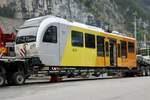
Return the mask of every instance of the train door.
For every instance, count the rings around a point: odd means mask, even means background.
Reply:
[[[105,38],[105,66],[110,66],[110,52],[109,43],[109,39]]]
[[[117,66],[117,53],[116,40],[112,39],[110,39],[110,66]]]
[[[104,41],[105,37],[99,36],[97,36],[97,52],[96,65],[99,66],[104,67],[105,65],[105,47],[104,49],[105,45],[104,47]]]
[[[121,64],[121,46],[120,41],[117,41],[117,66],[119,66],[120,68]]]
[[[40,57],[42,60],[44,64],[52,66],[56,66],[59,65],[60,61],[60,47],[59,49],[60,45],[60,41],[59,41],[60,39],[59,32],[60,34],[59,25],[58,23],[54,23],[49,25],[45,28],[45,31],[43,31],[43,37],[41,41],[42,41],[40,44],[39,48],[40,50],[39,49],[40,53]]]
[[[121,52],[122,64],[123,68],[125,66],[127,66],[127,52],[128,54],[127,49],[127,42],[125,41],[121,41]]]

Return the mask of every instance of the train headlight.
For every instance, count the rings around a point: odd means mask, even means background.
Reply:
[[[35,43],[31,45],[30,48],[31,49],[35,49],[36,48],[36,44]]]

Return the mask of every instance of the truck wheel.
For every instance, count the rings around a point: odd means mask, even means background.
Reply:
[[[3,86],[5,83],[5,78],[3,74],[0,74],[0,86]]]
[[[15,72],[12,77],[13,81],[14,84],[17,85],[21,85],[25,83],[25,78],[23,73],[21,72]]]

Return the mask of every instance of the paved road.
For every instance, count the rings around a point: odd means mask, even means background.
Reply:
[[[134,78],[114,79],[99,80],[85,81],[68,82],[58,83],[53,83],[47,84],[49,83],[34,84],[30,84],[22,86],[16,86],[6,87],[0,88],[0,100],[150,100],[150,77],[141,77],[139,78]]]

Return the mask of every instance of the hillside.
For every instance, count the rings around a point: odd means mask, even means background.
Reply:
[[[0,5],[0,16],[14,18],[18,18],[24,20],[35,17],[46,15],[52,15],[57,16],[68,19],[68,20],[72,20],[100,27],[107,29],[108,27],[113,30],[128,34],[132,34],[134,31],[134,27],[133,25],[134,21],[134,17],[135,13],[137,17],[138,31],[138,40],[142,40],[143,38],[143,34],[141,33],[147,33],[147,37],[149,32],[150,34],[150,0],[0,0],[1,4]]]
[[[24,20],[22,19],[16,19],[12,18],[0,17],[0,26],[2,29],[4,33],[8,34],[16,31],[16,29],[17,29],[23,24]]]

